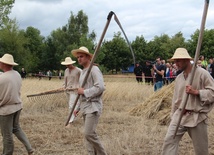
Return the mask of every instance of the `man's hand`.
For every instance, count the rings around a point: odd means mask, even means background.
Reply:
[[[78,94],[80,95],[84,95],[84,88],[78,88]]]
[[[186,88],[186,93],[189,94],[195,95],[199,95],[199,91],[195,89],[193,89],[191,85],[187,85]]]
[[[156,65],[153,65],[153,68],[155,72],[157,70]]]
[[[79,112],[79,110],[74,110],[73,114],[74,114],[75,117],[77,117]]]

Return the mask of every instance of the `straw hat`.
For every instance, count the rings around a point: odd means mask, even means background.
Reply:
[[[67,57],[66,56],[65,61],[61,62],[62,65],[70,65],[75,63],[77,61],[71,61],[73,60],[69,57]]]
[[[3,58],[0,58],[0,62],[2,62],[2,63],[14,66],[18,65],[18,64],[14,62],[14,59],[12,55],[10,54],[5,54],[1,57]]]
[[[194,58],[190,57],[190,56],[188,52],[185,48],[177,48],[172,58],[168,60],[182,59],[188,59],[192,60]]]
[[[92,59],[93,54],[89,53],[89,50],[85,47],[83,46],[78,49],[73,50],[70,52],[74,55],[73,56],[77,57],[77,53],[83,53],[89,55]]]

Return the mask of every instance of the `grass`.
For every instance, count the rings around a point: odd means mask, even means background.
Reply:
[[[163,140],[167,130],[167,126],[163,126],[159,125],[157,119],[149,119],[143,116],[133,116],[129,114],[129,110],[139,105],[154,93],[152,85],[138,84],[134,78],[126,77],[112,77],[106,76],[105,79],[106,90],[103,95],[103,113],[98,124],[97,131],[108,155],[159,155],[161,151]],[[62,87],[63,80],[55,79],[50,80],[44,79],[40,80],[36,79],[24,79],[22,89],[23,110],[21,114],[20,122],[23,129],[27,135],[32,145],[36,150],[34,155],[87,155],[84,145],[83,134],[83,121],[81,117],[79,117],[70,129],[65,128],[65,123],[69,114],[68,109],[68,105],[66,97],[64,93],[39,97],[35,97],[30,99],[26,97],[28,95]],[[180,144],[179,154],[193,155],[194,153],[191,140],[187,134],[185,134]],[[214,126],[214,122],[211,121],[214,117],[213,112],[210,113],[210,121],[208,128],[209,132],[209,148],[210,154],[214,154],[214,132],[212,129]],[[15,146],[14,155],[22,155],[27,153],[24,147],[14,136]],[[0,146],[0,152],[2,152],[2,146]]]

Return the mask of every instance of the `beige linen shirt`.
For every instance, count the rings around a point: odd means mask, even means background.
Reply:
[[[82,70],[80,68],[76,67],[75,68],[71,70],[68,68],[65,70],[64,77],[64,87],[67,89],[75,88],[79,88],[79,80],[80,74]]]
[[[89,74],[86,84],[84,86],[84,95],[81,95],[80,98],[80,109],[83,115],[86,114],[96,112],[98,112],[98,114],[101,114],[102,110],[102,95],[105,89],[104,83],[103,76],[101,72],[97,66],[93,66],[90,73]],[[82,86],[82,84],[87,73],[88,68],[84,68],[86,69],[83,69],[82,74],[81,72],[79,83],[80,81],[80,86]]]
[[[192,85],[192,88],[195,89],[199,90],[199,96],[192,95],[190,94],[188,98],[186,108],[184,109],[191,110],[195,111],[193,112],[184,114],[181,121],[181,125],[184,126],[189,127],[193,127],[197,126],[198,123],[207,119],[208,118],[207,113],[211,111],[213,107],[214,103],[214,81],[212,77],[210,76],[209,72],[202,68],[198,67],[197,66],[195,73]],[[172,112],[171,117],[172,115],[172,121],[174,121],[178,122],[178,119],[181,112],[180,107],[185,94],[186,86],[188,83],[190,76],[190,73],[187,78],[185,80],[183,72],[177,76],[175,82],[175,86],[174,93],[172,101]]]
[[[20,96],[21,84],[22,80],[20,74],[16,71],[12,70],[2,73],[0,76],[0,115],[8,115],[13,113],[21,109],[22,107],[22,102]]]

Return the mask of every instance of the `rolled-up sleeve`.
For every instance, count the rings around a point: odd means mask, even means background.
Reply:
[[[200,100],[202,101],[201,104],[202,106],[208,104],[213,104],[214,102],[214,79],[209,75],[206,76],[202,78],[206,79],[204,81],[204,89],[199,90],[199,92]],[[205,75],[208,74],[207,72]]]
[[[209,88],[201,90],[199,90],[200,101],[201,100],[202,101],[201,104],[202,106],[208,104],[214,103],[214,89],[213,91],[214,85],[213,88]]]

